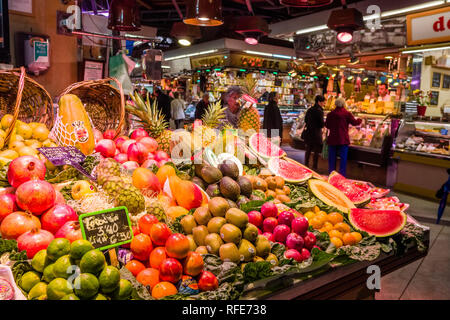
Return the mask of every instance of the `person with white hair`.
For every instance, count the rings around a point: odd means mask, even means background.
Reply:
[[[338,98],[335,102],[336,108],[327,115],[325,126],[330,131],[327,139],[328,147],[328,156],[329,174],[336,169],[336,164],[337,156],[339,153],[340,160],[339,173],[346,177],[346,170],[348,150],[348,146],[350,142],[348,131],[348,127],[350,124],[354,126],[360,125],[363,119],[356,119],[345,107],[345,100],[342,98]]]
[[[223,105],[226,109],[225,110],[226,121],[235,128],[238,128],[238,122],[241,109],[241,104],[240,106],[239,100],[242,94],[242,92],[239,86],[230,86],[226,92],[223,97]]]

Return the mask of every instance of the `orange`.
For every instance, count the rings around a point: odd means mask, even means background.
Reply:
[[[149,260],[148,259],[150,254],[153,249],[152,241],[151,240],[150,236],[147,235],[143,233],[140,233],[133,238],[130,245],[130,248],[135,258],[141,261]]]
[[[328,232],[330,238],[336,237],[340,239],[342,239],[342,232],[341,232],[338,230],[334,229]]]
[[[136,278],[137,281],[145,286],[150,286],[150,288],[154,288],[160,281],[159,276],[159,270],[152,268],[146,268],[139,273]]]
[[[167,258],[165,247],[156,247],[151,253],[149,259],[149,261],[151,268],[159,269],[161,262]]]
[[[144,264],[137,260],[134,259],[130,261],[124,266],[136,277],[139,273],[139,272],[145,269],[145,268]]]
[[[173,284],[169,282],[164,281],[157,284],[156,285],[152,290],[152,297],[156,299],[159,299],[164,297],[167,296],[176,294],[178,292],[176,288]]]
[[[304,216],[305,217],[309,220],[310,220],[315,217],[315,214],[311,211],[309,211],[305,213]]]
[[[322,228],[323,224],[323,221],[319,218],[315,217],[310,220],[309,221],[309,225],[311,225],[314,229],[318,229]]]
[[[335,246],[337,248],[341,247],[343,244],[342,240],[336,237],[332,237],[330,240]]]
[[[343,217],[340,213],[336,212],[332,212],[327,215],[328,221],[334,225],[340,222],[343,222],[344,218]]]
[[[317,206],[316,206],[313,208],[314,212],[315,213],[316,213],[320,212],[320,208]]]
[[[341,231],[343,233],[348,233],[352,230],[350,230],[350,226],[347,224],[343,222],[340,222],[334,225],[334,229]]]
[[[166,180],[168,177],[176,175],[176,171],[175,170],[172,166],[168,165],[164,165],[160,167],[157,172],[156,175],[160,183],[161,187],[164,187],[164,184]]]
[[[356,243],[356,240],[351,233],[345,233],[342,238],[344,245],[352,245]]]
[[[319,211],[316,215],[316,217],[317,217],[321,218],[324,222],[327,221],[327,213],[323,211]]]
[[[174,220],[180,216],[188,214],[189,212],[188,210],[180,206],[171,206],[173,207],[169,207],[166,211],[167,216],[172,220]]]
[[[361,241],[362,237],[362,235],[358,232],[351,232],[350,234],[353,236],[356,242],[354,243],[359,243]]]
[[[333,228],[333,226],[330,222],[326,221],[323,225],[323,229],[327,232],[331,231]]]

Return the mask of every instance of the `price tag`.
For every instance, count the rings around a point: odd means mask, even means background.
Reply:
[[[133,237],[130,218],[126,207],[123,206],[91,213],[83,214],[79,216],[79,220],[82,234],[84,239],[88,240],[97,249],[104,250],[119,246],[131,242]]]
[[[73,146],[67,147],[52,147],[38,148],[39,152],[41,152],[52,164],[56,166],[67,165],[71,165],[84,175],[93,181],[97,180],[89,174],[80,164],[80,163],[84,162],[86,157],[80,150]]]

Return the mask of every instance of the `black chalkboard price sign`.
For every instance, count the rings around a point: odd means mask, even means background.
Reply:
[[[133,238],[133,234],[130,220],[127,208],[123,206],[91,213],[83,214],[79,216],[79,220],[83,238],[89,241],[97,249],[104,250],[116,247],[128,243],[130,243]]]

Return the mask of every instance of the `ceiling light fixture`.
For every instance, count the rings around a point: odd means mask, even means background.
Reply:
[[[354,8],[348,8],[343,0],[343,8],[339,10],[333,10],[326,25],[331,29],[337,31],[337,40],[342,43],[346,44],[351,42],[353,39],[353,32],[360,29],[364,28],[363,16],[361,12]]]
[[[123,31],[137,31],[141,30],[140,14],[139,9],[136,3],[136,0],[112,0],[109,10],[108,25],[108,29],[112,30]]]
[[[267,21],[261,17],[257,16],[243,16],[238,18],[238,21],[234,29],[238,33],[245,37],[245,42],[251,45],[255,45],[259,43],[260,38],[269,34],[270,30],[268,26]]]
[[[182,22],[177,22],[172,25],[172,28],[170,34],[173,37],[178,39],[178,43],[183,46],[190,46],[194,41],[194,39],[198,39],[201,38],[201,32],[199,27],[185,24]]]
[[[186,16],[183,22],[190,25],[210,27],[211,26],[218,26],[223,24],[222,11],[222,0],[216,0],[213,1],[209,0],[188,0],[186,7]]]

